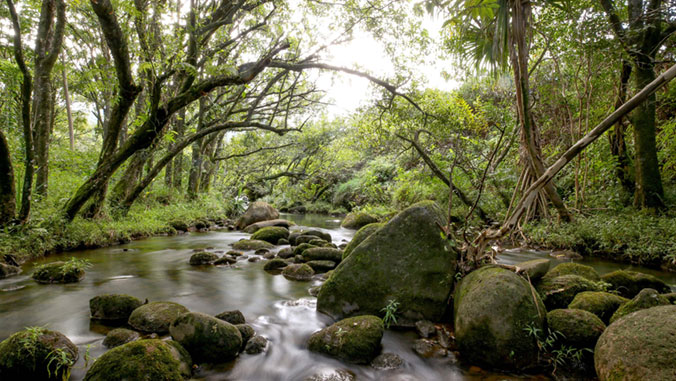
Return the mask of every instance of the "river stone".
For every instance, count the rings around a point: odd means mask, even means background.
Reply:
[[[398,355],[393,353],[382,353],[373,360],[371,364],[372,367],[379,370],[389,370],[401,368],[404,364],[404,360]]]
[[[140,333],[124,328],[117,328],[108,332],[104,340],[103,341],[103,345],[108,348],[112,348],[140,339]]]
[[[292,258],[294,256],[294,252],[293,248],[289,247],[285,248],[284,248],[277,253],[277,257],[281,258],[282,259]]]
[[[274,245],[268,242],[259,240],[248,240],[244,239],[246,240],[241,240],[232,244],[232,247],[237,250],[253,250],[266,249],[270,249],[274,248]]]
[[[240,251],[230,250],[231,251],[227,251],[226,254],[227,255],[234,257],[238,257],[244,255],[244,253]]]
[[[272,244],[277,244],[280,239],[288,239],[289,234],[289,230],[287,228],[275,226],[271,226],[262,228],[253,234],[251,237],[252,240],[260,240],[268,242]]]
[[[551,261],[548,259],[536,259],[528,261],[515,264],[521,274],[527,275],[530,280],[533,281],[537,280],[543,277],[549,270]]]
[[[366,213],[362,212],[352,212],[347,215],[341,223],[341,227],[351,229],[359,229],[369,224],[378,222],[376,217]]]
[[[651,288],[656,290],[660,293],[667,293],[671,291],[669,286],[664,282],[654,276],[648,274],[631,271],[619,270],[603,275],[601,279],[605,282],[611,285],[610,289],[616,291],[622,296],[628,298],[632,298],[638,294],[643,288]]]
[[[0,343],[0,379],[5,380],[63,380],[78,357],[78,349],[67,337],[60,333],[42,328],[30,328],[15,333]],[[65,354],[66,363],[59,367],[57,350]]]
[[[247,233],[252,234],[263,228],[268,227],[272,227],[274,226],[288,228],[295,225],[293,222],[287,220],[281,219],[273,219],[275,220],[262,221],[254,223],[244,228],[243,231]]]
[[[602,287],[599,282],[595,282],[578,275],[564,275],[555,277],[545,277],[538,283],[536,288],[540,295],[548,310],[566,308],[578,293],[586,291],[602,291]]]
[[[261,259],[258,257],[250,257],[246,260],[248,260],[248,262],[257,262]]]
[[[290,264],[283,269],[282,274],[284,277],[290,280],[301,281],[307,281],[311,280],[312,276],[314,275],[314,271],[311,267],[306,264]]]
[[[413,347],[413,351],[423,358],[428,358],[441,357],[446,356],[447,350],[442,347],[439,343],[428,339],[418,339],[414,341]]]
[[[263,268],[266,271],[271,271],[278,270],[287,266],[288,264],[284,259],[278,258],[274,258],[266,262]]]
[[[22,271],[20,267],[0,262],[0,279],[6,278],[20,273]]]
[[[599,291],[600,292],[589,291],[578,293],[568,307],[568,308],[585,310],[593,313],[601,319],[604,323],[608,324],[611,317],[619,307],[629,301],[629,299],[611,293]]]
[[[295,247],[293,252],[295,256],[296,255],[302,255],[303,252],[308,249],[315,248],[317,247],[308,243],[302,243]]]
[[[587,279],[591,281],[597,282],[601,279],[597,271],[589,266],[571,262],[566,262],[557,265],[546,273],[544,277],[547,278],[553,278],[565,275],[577,275]]]
[[[308,289],[308,293],[312,296],[316,297],[318,294],[321,287],[322,286],[315,286]]]
[[[301,255],[295,255],[293,259],[293,263],[301,264],[305,262],[305,261]]]
[[[318,373],[304,379],[304,381],[356,381],[356,376],[348,370],[342,369],[338,370],[333,370],[326,372]]]
[[[66,262],[58,261],[39,266],[33,273],[32,277],[36,282],[45,284],[56,283],[73,283],[78,282],[84,278],[85,272],[83,269],[67,265]]]
[[[257,335],[249,339],[245,346],[245,352],[248,354],[259,354],[263,352],[267,346],[268,340],[264,337]]]
[[[557,309],[548,312],[547,317],[548,328],[552,331],[559,332],[564,336],[559,340],[564,343],[575,348],[589,348],[593,349],[599,337],[607,327],[597,316],[590,312],[577,309]]]
[[[198,312],[189,312],[178,317],[170,326],[169,331],[173,339],[182,345],[190,354],[195,362],[221,363],[236,357],[242,345],[242,338],[239,329],[232,324],[220,319]]]
[[[313,235],[299,235],[295,240],[296,245],[298,245],[306,243],[310,244],[314,246],[320,246],[325,243],[327,243],[328,242],[324,240]],[[321,244],[311,243],[311,241],[315,241],[316,243],[317,239],[318,240],[322,241],[319,243]]]
[[[234,325],[241,324],[245,324],[245,318],[242,312],[238,310],[233,310],[229,311],[225,311],[214,316],[217,317],[216,318],[227,322]]]
[[[302,255],[305,261],[316,261],[321,260],[332,261],[336,263],[341,263],[343,254],[341,250],[333,248],[318,247],[316,248],[310,248],[303,251],[301,255]]]
[[[348,243],[343,252],[343,259],[347,258],[356,247],[384,225],[384,223],[371,223],[360,228],[355,234],[350,242]]]
[[[662,305],[670,305],[671,303],[669,299],[659,294],[655,289],[645,288],[638,293],[633,299],[622,305],[615,312],[610,319],[610,324],[621,318],[633,312],[640,310]]]
[[[669,306],[659,306],[634,312],[611,324],[600,337],[595,348],[594,358],[597,375],[601,381],[620,380],[676,380],[676,362],[674,358],[676,351],[676,318],[676,305]]]
[[[544,329],[546,313],[543,303],[527,281],[513,272],[499,267],[485,266],[468,274],[460,283],[455,292],[454,304],[455,334],[459,352],[470,364],[505,370],[517,370],[536,364],[538,357],[538,347],[535,339],[524,332],[529,328]]]
[[[289,244],[289,240],[287,239],[281,238],[283,239],[280,239],[277,243],[277,245],[287,245]]]
[[[226,255],[222,257],[213,262],[213,264],[218,266],[225,265],[230,265],[235,264],[237,260],[236,258]]]
[[[123,294],[107,294],[105,295],[100,295],[90,299],[89,303],[91,318],[99,320],[122,320],[126,321],[134,310],[144,303],[140,300],[132,296]]]
[[[424,319],[439,321],[443,317],[449,297],[452,291],[456,266],[457,254],[441,236],[438,224],[444,225],[445,217],[441,209],[433,201],[423,201],[404,210],[355,249],[350,256],[337,267],[319,291],[317,309],[335,318],[366,314],[382,315],[385,307],[393,300],[399,303],[397,314],[400,323],[413,324],[416,320]]]
[[[148,339],[130,342],[110,350],[97,359],[85,375],[85,381],[149,380],[180,381],[187,379],[191,376],[192,361],[187,351],[179,344],[173,340],[165,341],[157,339]]]
[[[342,320],[330,326],[312,334],[308,342],[309,350],[328,355],[349,362],[360,364],[368,364],[377,356],[381,348],[381,342],[384,332],[384,328],[382,320],[378,316],[364,315]]]
[[[334,261],[326,260],[312,260],[305,263],[314,270],[315,273],[324,273],[333,269],[336,267],[336,263]]]
[[[190,265],[196,266],[201,265],[209,265],[219,259],[218,255],[210,252],[200,252],[192,255],[189,261]]]
[[[331,247],[332,243],[331,243],[319,238],[314,238],[307,243],[309,243],[316,246],[323,247]]]
[[[421,338],[429,338],[435,335],[436,333],[436,329],[435,325],[431,322],[427,320],[420,320],[415,323],[416,331]]]
[[[290,234],[289,239],[290,244],[294,246],[300,244],[295,241],[300,236],[312,236],[323,239],[328,242],[332,242],[332,238],[329,233],[316,229],[306,229],[302,230],[296,231]]]
[[[273,206],[261,201],[257,201],[250,204],[245,213],[237,219],[235,226],[240,230],[256,222],[272,220],[278,219],[279,213]]]
[[[171,323],[182,314],[189,312],[187,308],[179,304],[171,302],[152,302],[141,306],[134,310],[130,316],[128,322],[130,326],[139,331],[143,332],[163,334],[168,332]]]
[[[255,335],[255,331],[254,330],[250,325],[246,324],[236,324],[235,326],[240,332],[240,334],[242,338],[242,345],[240,349],[240,351],[244,350],[247,342]]]

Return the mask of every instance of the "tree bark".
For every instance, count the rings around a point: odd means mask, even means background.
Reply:
[[[16,200],[14,175],[10,152],[7,142],[2,130],[0,130],[0,226],[5,226],[14,220],[16,211]]]
[[[616,167],[616,175],[621,186],[630,194],[634,194],[634,183],[631,176],[630,160],[627,151],[625,139],[625,131],[624,118],[621,118],[615,125],[612,131],[608,132],[611,154],[615,157],[617,162]],[[628,85],[632,70],[631,64],[627,60],[622,60],[622,67],[618,91],[618,97],[615,104],[616,111],[626,100]]]
[[[74,144],[75,142],[74,137],[73,120],[72,116],[70,95],[69,92],[67,75],[66,71],[65,62],[62,54],[62,66],[63,64],[62,73],[63,88],[66,107],[68,125],[70,149],[74,151]]]

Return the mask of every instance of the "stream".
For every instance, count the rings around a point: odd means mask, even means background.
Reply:
[[[86,372],[86,363],[107,351],[101,342],[111,328],[89,320],[89,300],[98,295],[112,293],[130,294],[142,300],[178,302],[191,310],[214,315],[227,310],[239,309],[256,332],[270,340],[266,352],[258,355],[241,354],[236,360],[216,366],[203,366],[192,378],[198,380],[300,380],[319,373],[328,375],[337,370],[347,370],[355,375],[357,380],[501,380],[522,379],[526,377],[491,373],[460,365],[453,355],[442,358],[423,359],[411,350],[417,335],[413,332],[386,331],[382,343],[384,352],[397,353],[406,363],[401,369],[382,371],[367,366],[351,365],[307,351],[305,342],[312,333],[331,324],[331,319],[316,311],[316,298],[309,296],[308,289],[320,282],[292,282],[279,275],[272,275],[262,270],[265,261],[252,262],[240,261],[234,266],[190,267],[188,260],[194,249],[212,247],[216,250],[231,250],[230,244],[250,235],[241,232],[211,231],[145,239],[118,246],[58,254],[23,266],[23,274],[0,280],[0,341],[25,327],[40,326],[63,333],[80,348],[80,357],[72,371],[71,380],[82,380]],[[85,279],[79,283],[60,285],[39,285],[30,278],[34,266],[70,257],[85,258],[93,265],[87,270]],[[339,218],[319,215],[281,215],[301,226],[320,228],[332,235],[334,244],[349,242],[355,231],[341,228]],[[595,267],[600,274],[629,268],[658,276],[672,286],[676,284],[676,274],[595,259],[585,259],[579,262]],[[500,253],[499,262],[510,264],[547,256],[545,252],[514,249]]]

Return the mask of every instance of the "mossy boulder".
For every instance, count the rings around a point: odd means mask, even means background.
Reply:
[[[255,331],[250,325],[246,324],[236,324],[235,326],[240,332],[240,334],[242,338],[242,345],[239,351],[244,350],[245,346],[249,339],[250,339],[255,335]]]
[[[654,289],[647,288],[640,291],[633,299],[622,305],[617,309],[610,319],[610,324],[621,318],[633,312],[640,310],[663,305],[668,305],[672,304],[669,299],[661,295]]]
[[[399,322],[412,325],[415,321],[423,319],[438,321],[442,318],[446,309],[447,302],[452,290],[456,268],[457,252],[447,244],[439,232],[438,224],[444,225],[445,217],[441,208],[431,201],[423,201],[408,208],[400,213],[353,250],[350,256],[340,264],[322,287],[318,296],[318,310],[336,318],[367,314],[380,315],[391,300],[396,300],[399,304],[398,313]]]
[[[247,233],[252,234],[263,228],[275,226],[279,227],[283,227],[287,229],[290,227],[296,225],[292,222],[287,220],[281,219],[273,219],[275,220],[270,220],[257,222],[250,225],[244,228],[243,231]]]
[[[631,271],[619,270],[604,275],[600,278],[605,282],[611,285],[610,289],[616,291],[622,296],[628,298],[632,298],[638,294],[643,288],[651,288],[656,290],[660,293],[666,293],[670,292],[670,287],[664,282],[653,275]]]
[[[212,263],[217,266],[232,265],[236,263],[237,261],[236,257],[233,257],[226,255],[220,258],[219,258]]]
[[[601,381],[620,380],[676,380],[676,362],[674,356],[676,352],[676,318],[676,305],[654,307],[638,311],[624,317],[609,325],[599,339],[595,348],[594,359],[596,372]]]
[[[309,244],[310,243],[304,243],[300,244],[293,249],[293,252],[294,256],[301,255],[302,257],[302,254],[305,250],[313,248],[316,248],[317,246]]]
[[[551,261],[548,259],[536,259],[524,262],[516,264],[520,274],[524,274],[526,276],[532,281],[538,280],[544,276],[549,270]]]
[[[314,274],[314,270],[308,265],[303,263],[304,264],[291,264],[287,266],[283,269],[282,274],[286,279],[297,281],[307,281],[311,280]]]
[[[255,232],[251,237],[252,240],[260,240],[268,242],[272,244],[277,244],[280,239],[288,239],[289,234],[290,234],[288,229],[284,227],[272,226],[262,228]]]
[[[325,243],[327,243],[328,242],[324,240],[313,235],[299,235],[295,240],[296,245],[302,245],[300,244],[308,243],[317,246],[321,246]],[[317,243],[317,241],[318,240],[321,242]]]
[[[0,279],[6,278],[15,275],[19,274],[22,271],[20,267],[0,262]]]
[[[143,302],[137,298],[126,294],[106,294],[95,297],[89,300],[90,313],[91,319],[102,320],[117,321],[122,320],[127,321],[132,312],[143,304]]]
[[[577,309],[556,309],[547,313],[547,325],[551,331],[562,333],[562,342],[575,348],[589,348],[593,349],[599,337],[607,327],[601,319],[591,312]]]
[[[323,247],[330,247],[331,243],[319,238],[314,238],[307,243],[309,243],[316,246]]]
[[[273,206],[261,201],[258,201],[251,203],[243,215],[238,218],[236,222],[235,227],[240,230],[256,222],[278,219],[279,213]]]
[[[124,328],[117,328],[108,332],[106,336],[103,341],[103,345],[108,348],[112,348],[140,339],[140,333]]]
[[[313,269],[315,273],[324,273],[328,271],[333,270],[336,266],[336,262],[328,260],[312,260],[305,263]]]
[[[189,264],[195,266],[204,265],[208,265],[212,264],[219,259],[218,255],[214,253],[208,252],[199,252],[192,255],[189,260]]]
[[[33,273],[32,277],[36,282],[45,284],[58,283],[73,283],[78,282],[84,278],[85,272],[81,267],[69,265],[67,262],[59,261],[39,266]]]
[[[611,317],[619,307],[630,300],[615,294],[600,291],[596,292],[592,291],[586,291],[576,295],[573,300],[568,306],[568,308],[585,310],[594,314],[600,318],[604,323],[608,324]]]
[[[319,247],[315,248],[310,248],[302,252],[303,259],[306,261],[310,261],[325,260],[332,261],[338,263],[342,261],[343,254],[341,250],[333,248],[325,247]]]
[[[227,361],[236,357],[239,352],[242,345],[242,338],[239,329],[232,324],[220,319],[198,312],[190,312],[182,315],[172,322],[169,331],[173,339],[182,345],[190,354],[195,362],[221,363]]]
[[[225,311],[214,316],[217,317],[216,318],[227,322],[234,325],[240,324],[244,324],[246,322],[243,313],[239,310],[228,310],[230,311]]]
[[[571,262],[566,262],[557,265],[546,273],[544,277],[547,278],[553,278],[565,275],[577,275],[592,281],[597,282],[601,279],[597,271],[593,268],[589,266]]]
[[[456,341],[460,355],[471,364],[491,368],[506,370],[516,370],[532,366],[538,361],[538,347],[534,338],[526,334],[525,329],[530,328],[544,329],[546,313],[543,303],[527,281],[513,272],[496,266],[485,266],[468,274],[457,287],[454,300],[454,317]]]
[[[245,352],[248,354],[259,354],[265,351],[266,346],[267,348],[268,341],[264,336],[255,335],[246,343],[245,348]]]
[[[384,225],[384,223],[371,223],[359,229],[355,234],[350,242],[348,243],[343,252],[343,259],[347,258],[356,247]]]
[[[277,257],[281,258],[282,259],[292,258],[295,254],[294,253],[294,249],[290,247],[285,247],[287,248],[284,248],[277,253]]]
[[[341,223],[341,227],[352,229],[359,229],[369,224],[378,222],[376,217],[366,213],[362,212],[352,212],[347,215]]]
[[[602,287],[599,282],[595,282],[581,276],[572,274],[553,277],[543,277],[536,287],[540,295],[548,310],[558,309],[567,307],[578,293],[586,291],[602,291]]]
[[[381,349],[381,342],[384,331],[383,321],[378,316],[363,315],[342,320],[326,328],[312,334],[308,342],[308,346],[311,351],[328,355],[349,362],[360,364],[368,364],[378,355]]]
[[[274,245],[268,242],[260,240],[250,240],[244,239],[246,240],[241,240],[232,244],[232,247],[237,250],[253,250],[266,249],[270,249],[274,248]]]
[[[173,340],[165,341],[153,339],[134,341],[114,348],[99,357],[85,375],[85,381],[108,381],[131,380],[162,381],[178,381],[188,379],[191,375],[192,361],[188,352]]]
[[[263,268],[266,271],[270,271],[279,270],[287,266],[288,264],[284,259],[278,258],[274,258],[266,262]]]
[[[65,375],[69,374],[71,367],[78,359],[78,349],[67,337],[60,333],[42,328],[30,328],[15,333],[0,343],[0,379],[5,380],[59,380],[66,379]]]
[[[189,312],[187,308],[177,303],[159,301],[161,302],[152,302],[141,306],[134,310],[130,316],[128,322],[130,326],[139,331],[143,332],[163,334],[168,332],[171,323],[182,314]]]
[[[304,230],[295,231],[290,234],[289,239],[290,244],[294,246],[300,244],[295,240],[301,236],[313,236],[324,240],[328,242],[332,242],[332,237],[329,233],[316,229],[302,229]]]

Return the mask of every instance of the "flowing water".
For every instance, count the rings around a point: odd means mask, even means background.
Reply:
[[[193,378],[201,380],[301,380],[319,373],[328,375],[338,370],[348,370],[359,380],[495,380],[518,379],[523,377],[489,373],[459,365],[453,355],[442,358],[422,359],[410,349],[417,336],[412,332],[386,331],[383,341],[383,352],[396,353],[404,359],[405,367],[395,370],[381,371],[365,366],[350,365],[307,351],[305,342],[314,331],[330,325],[332,320],[316,311],[316,299],[309,295],[308,289],[319,282],[294,282],[262,270],[264,261],[255,262],[239,261],[234,267],[195,267],[187,264],[193,249],[211,247],[215,250],[230,250],[230,244],[248,236],[239,232],[212,231],[207,233],[193,233],[168,237],[155,237],[113,247],[54,255],[24,267],[23,274],[0,281],[0,341],[25,327],[42,326],[61,332],[70,338],[80,349],[80,357],[72,372],[71,380],[82,380],[86,371],[86,358],[90,360],[106,352],[101,342],[110,328],[90,321],[88,301],[95,296],[108,293],[123,293],[152,301],[174,301],[192,310],[214,315],[227,310],[239,309],[259,335],[269,339],[268,351],[259,355],[242,354],[234,361],[216,366],[203,366]],[[92,263],[84,280],[76,284],[56,285],[39,285],[30,279],[33,266],[70,257],[85,258]],[[339,228],[340,220],[333,217],[310,215],[284,215],[301,226],[316,227],[330,233],[335,244],[349,241],[355,231]],[[500,261],[509,264],[546,256],[546,253],[520,250],[510,250],[501,254]],[[628,266],[597,260],[583,261],[603,273]],[[670,284],[676,284],[676,274],[638,268],[662,278]]]

